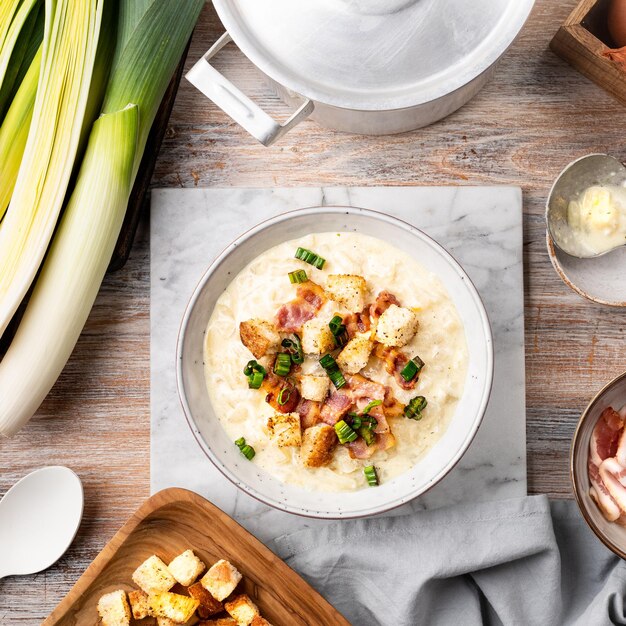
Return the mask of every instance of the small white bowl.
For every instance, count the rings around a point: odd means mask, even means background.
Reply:
[[[248,494],[269,505],[285,511],[316,518],[351,518],[372,515],[397,507],[420,495],[440,481],[456,464],[466,451],[478,430],[487,406],[493,378],[493,346],[490,324],[479,294],[462,268],[441,246],[415,227],[382,213],[350,207],[315,207],[286,213],[265,221],[241,236],[224,250],[205,272],[192,296],[182,320],[177,349],[177,380],[180,399],[189,424],[199,444],[207,456],[226,477]],[[412,256],[427,269],[437,275],[454,301],[465,328],[469,355],[469,367],[463,395],[446,432],[428,453],[410,470],[379,487],[339,493],[309,491],[280,481],[244,458],[226,434],[213,410],[205,384],[203,365],[203,348],[205,331],[217,299],[237,274],[261,253],[283,242],[317,232],[344,232],[353,231],[382,239]]]

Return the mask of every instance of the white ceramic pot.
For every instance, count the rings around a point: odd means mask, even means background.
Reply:
[[[259,224],[230,244],[208,269],[195,289],[182,320],[177,349],[177,380],[181,402],[191,428],[200,446],[209,458],[226,477],[248,494],[269,505],[288,512],[319,518],[353,518],[379,513],[401,505],[425,492],[442,479],[456,464],[466,451],[478,429],[486,409],[493,378],[493,348],[490,324],[479,294],[462,268],[440,245],[415,227],[384,214],[362,209],[345,207],[319,207],[285,213]],[[313,492],[281,482],[243,457],[223,429],[212,407],[206,387],[203,366],[203,348],[205,331],[217,299],[235,276],[259,254],[283,242],[315,232],[339,232],[354,231],[384,240],[412,256],[427,269],[438,276],[454,301],[464,325],[468,345],[469,365],[463,396],[445,434],[411,470],[376,488],[346,493]]]

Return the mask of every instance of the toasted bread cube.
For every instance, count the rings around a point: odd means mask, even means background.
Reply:
[[[301,396],[306,399],[318,402],[322,402],[326,397],[328,393],[330,384],[330,380],[327,376],[303,375],[300,379],[301,388],[300,389]]]
[[[221,602],[215,599],[213,595],[198,582],[190,586],[187,590],[191,598],[192,597],[199,601],[198,614],[204,619],[223,611],[223,606]]]
[[[179,623],[185,623],[192,617],[199,604],[198,600],[190,597],[166,591],[148,595],[148,603],[152,612],[155,616],[168,618]]]
[[[281,339],[276,329],[270,322],[260,319],[252,319],[240,323],[240,337],[243,344],[248,348],[255,358],[260,358],[270,351],[277,349],[280,345]]]
[[[176,582],[166,565],[158,556],[152,555],[138,567],[132,575],[132,580],[147,594],[170,590]]]
[[[311,354],[320,355],[332,351],[335,347],[335,339],[329,327],[328,321],[318,317],[307,321],[302,327],[302,336],[301,340],[303,351],[307,354]]]
[[[227,617],[225,618],[219,618],[215,620],[211,620],[199,622],[197,626],[237,626],[237,622],[231,617]]]
[[[300,420],[298,414],[291,413],[289,414],[276,414],[268,419],[267,426],[271,437],[275,440],[279,447],[300,446],[302,441],[301,437]]]
[[[148,595],[144,592],[140,590],[134,590],[129,592],[128,593],[128,598],[134,619],[140,620],[153,615],[148,602]]]
[[[347,343],[336,359],[337,364],[342,371],[351,374],[356,374],[362,370],[367,364],[373,347],[373,342],[370,338],[369,334],[358,334]]]
[[[209,591],[217,601],[222,601],[232,593],[243,576],[238,571],[229,561],[221,559],[212,566],[206,573],[200,581],[203,587]]]
[[[103,626],[130,626],[131,612],[126,596],[125,590],[117,590],[101,596],[97,605],[97,609]]]
[[[334,428],[326,424],[318,424],[308,428],[303,432],[301,451],[301,457],[303,464],[307,467],[320,467],[330,462],[333,452],[338,440]]]
[[[355,275],[338,274],[340,275],[329,275],[327,279],[325,290],[330,298],[346,307],[350,312],[360,312],[364,309],[367,290],[366,280],[361,276]]]
[[[393,346],[400,347],[404,346],[413,338],[417,331],[419,323],[416,313],[410,309],[402,307],[392,304],[387,310],[383,312],[378,321],[376,332],[377,339],[386,346]]]
[[[246,594],[240,594],[231,601],[225,603],[226,610],[236,621],[239,626],[249,626],[254,618],[260,614],[258,608]]]
[[[259,615],[260,616],[255,616],[250,625],[251,626],[272,626],[268,621]]]
[[[194,553],[192,550],[188,549],[173,559],[168,566],[170,572],[179,584],[187,587],[193,584],[201,573],[205,570],[206,566]]]

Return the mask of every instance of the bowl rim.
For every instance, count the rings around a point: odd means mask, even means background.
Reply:
[[[262,503],[278,510],[305,518],[334,520],[363,518],[393,510],[428,492],[449,474],[456,466],[472,444],[481,425],[491,396],[494,378],[494,345],[492,327],[483,300],[474,283],[454,256],[425,232],[402,219],[375,210],[343,205],[326,205],[294,209],[282,212],[264,220],[246,230],[227,245],[213,260],[201,276],[189,299],[180,323],[176,347],[176,383],[178,395],[188,425],[200,448],[221,474],[242,491]],[[478,311],[486,337],[486,359],[485,384],[476,416],[458,451],[438,474],[431,479],[426,487],[409,492],[373,509],[361,509],[336,515],[304,510],[299,507],[286,507],[278,501],[265,496],[239,479],[219,461],[208,443],[205,442],[197,426],[185,394],[182,371],[184,338],[191,314],[199,297],[215,270],[234,249],[263,230],[273,228],[288,220],[322,212],[343,215],[362,215],[395,225],[421,238],[438,251],[462,275]]]
[[[572,440],[570,448],[569,469],[570,479],[575,499],[584,520],[589,527],[603,544],[622,559],[626,560],[626,550],[622,549],[611,541],[598,527],[589,513],[583,501],[582,496],[578,489],[576,481],[577,474],[575,467],[576,450],[580,439],[583,424],[588,418],[590,412],[599,402],[605,393],[615,385],[626,378],[626,371],[608,382],[595,394],[582,413],[578,421]],[[585,452],[588,458],[589,453],[587,448]]]

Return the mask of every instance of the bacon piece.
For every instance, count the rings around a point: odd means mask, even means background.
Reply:
[[[313,318],[322,307],[327,299],[322,287],[311,281],[308,281],[298,286],[295,299],[281,306],[278,310],[275,316],[275,322],[279,331],[284,332],[295,332],[301,330],[303,324]]]
[[[378,449],[384,451],[396,445],[396,439],[392,432],[389,431],[384,433],[378,434],[376,437],[376,445]]]
[[[614,458],[607,458],[599,467],[599,475],[606,489],[620,510],[620,515],[626,512],[626,469],[621,466]]]
[[[349,394],[340,391],[336,391],[331,393],[322,406],[320,414],[321,420],[332,426],[335,424],[347,414],[352,404],[352,400]]]
[[[268,369],[268,373],[261,387],[266,393],[266,401],[277,411],[281,413],[291,413],[295,411],[300,401],[300,393],[294,384],[283,378],[275,375],[272,370],[273,365]],[[279,404],[278,399],[283,389],[285,390],[282,396],[281,400],[284,404]]]
[[[364,399],[368,400],[362,405],[365,406],[369,401],[376,400],[384,400],[385,394],[385,389],[383,385],[367,378],[359,374],[358,374],[347,377],[348,389],[353,402],[357,404],[357,400]]]
[[[397,383],[405,390],[411,390],[415,388],[419,380],[419,373],[412,381],[407,381],[401,376],[401,372],[409,361],[409,358],[396,347],[387,347],[380,343],[376,342],[373,352],[375,356],[382,360],[386,370],[389,374],[393,375]]]
[[[315,425],[321,421],[320,414],[322,403],[302,398],[296,410],[300,417],[300,421],[302,429],[305,430],[310,427]]]
[[[378,295],[374,303],[370,306],[369,310],[370,318],[375,321],[393,304],[401,306],[400,302],[397,297],[388,291],[381,291]]]
[[[358,313],[351,313],[343,316],[342,320],[347,332],[349,340],[353,338],[358,334],[365,333],[371,330],[371,322],[368,310]]]
[[[386,417],[398,417],[403,416],[404,412],[404,405],[396,399],[390,387],[385,385],[385,395],[383,403],[384,410]]]
[[[362,459],[369,459],[374,453],[377,449],[377,446],[375,445],[368,446],[363,438],[359,437],[354,441],[346,444],[351,458]]]
[[[602,462],[607,458],[616,456],[621,431],[624,427],[624,420],[617,411],[608,406],[602,413],[592,433],[590,444],[590,457],[594,464],[599,467]]]
[[[598,467],[590,458],[588,464],[588,471],[589,479],[591,484],[590,495],[594,500],[607,520],[610,521],[615,521],[621,516],[621,510],[607,489],[600,475]]]

